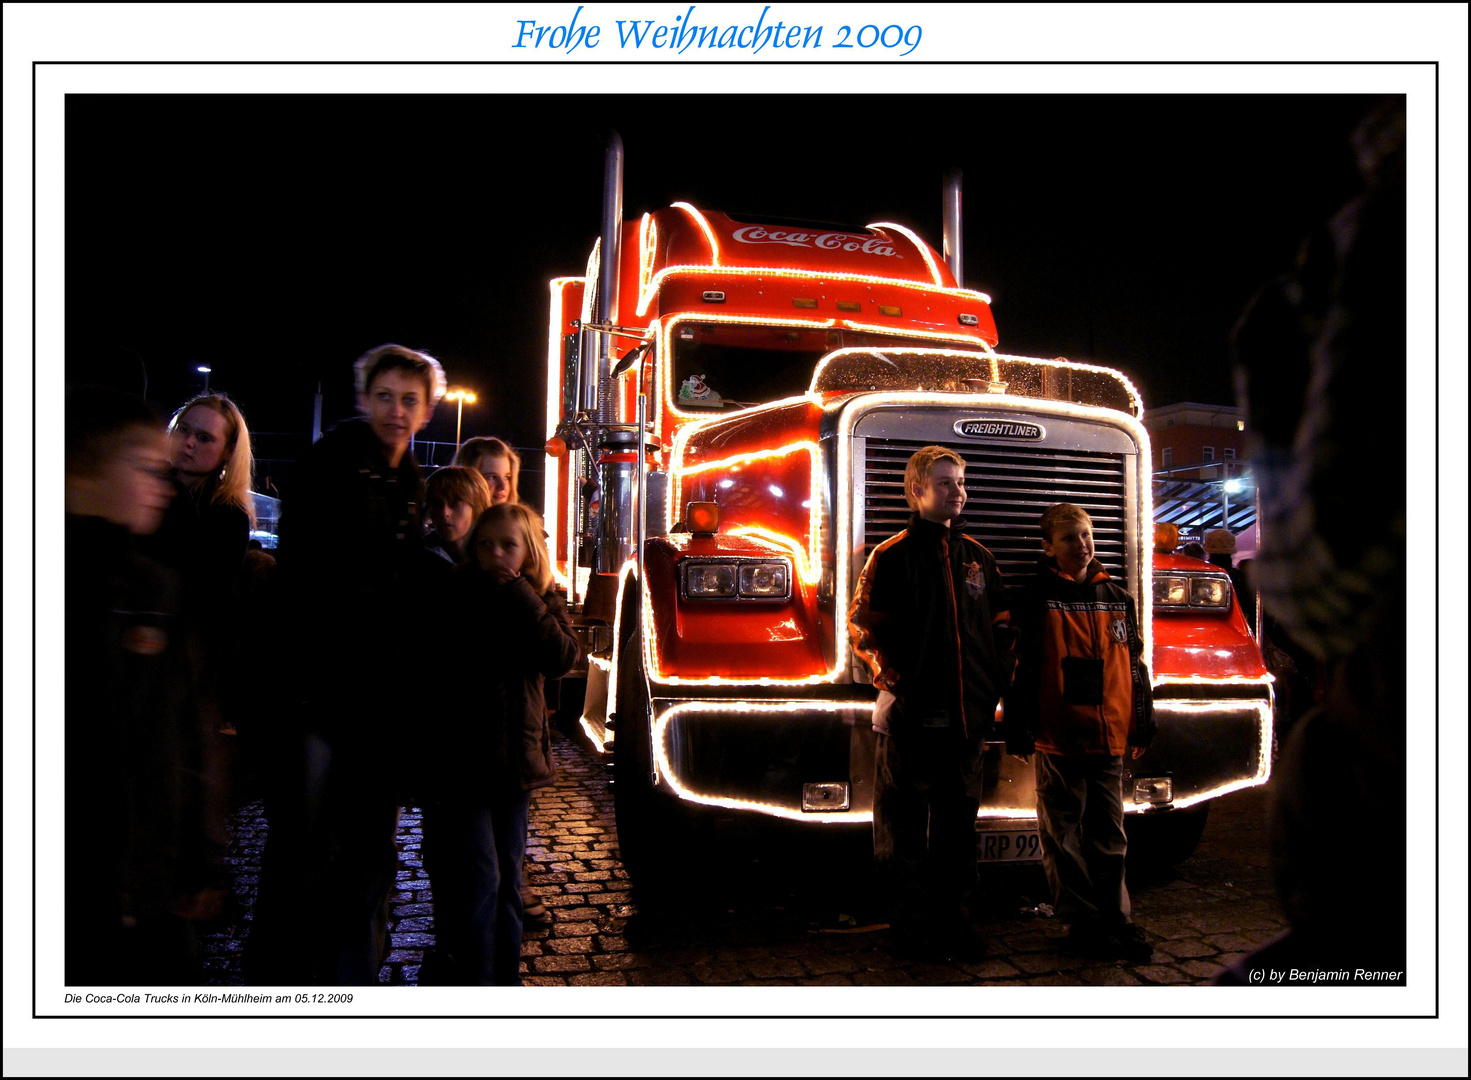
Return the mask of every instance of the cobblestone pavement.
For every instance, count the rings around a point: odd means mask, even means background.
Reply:
[[[1265,789],[1238,792],[1215,802],[1197,854],[1174,870],[1129,867],[1135,919],[1156,949],[1148,966],[1088,960],[1062,950],[1063,924],[1035,913],[1046,887],[1038,864],[982,867],[986,898],[974,917],[987,954],[976,962],[925,962],[896,955],[888,929],[876,929],[866,866],[867,830],[817,837],[800,827],[716,820],[699,840],[669,854],[689,867],[681,895],[653,902],[637,893],[619,861],[609,771],[583,748],[556,734],[559,784],[534,793],[528,844],[529,882],[553,913],[550,927],[527,927],[522,966],[527,985],[1186,985],[1206,983],[1225,965],[1286,929],[1267,862]],[[398,888],[391,898],[392,947],[379,978],[384,984],[415,984],[425,949],[434,943],[430,881],[420,861],[421,814],[408,808],[401,819]],[[233,905],[205,937],[206,969],[213,984],[240,985],[240,959],[256,888],[266,824],[258,801],[238,810],[230,858],[234,879]]]

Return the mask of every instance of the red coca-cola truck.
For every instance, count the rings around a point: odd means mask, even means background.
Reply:
[[[1003,354],[987,296],[962,287],[958,177],[946,178],[944,258],[906,227],[888,221],[855,226],[738,217],[681,203],[625,222],[621,205],[622,147],[609,145],[603,231],[581,276],[552,280],[548,337],[546,522],[556,568],[590,652],[581,729],[599,751],[613,756],[620,849],[635,874],[652,871],[675,823],[706,807],[776,817],[820,828],[871,821],[874,687],[852,652],[845,612],[868,552],[908,520],[901,474],[915,448],[941,442],[966,460],[967,530],[994,553],[1004,575],[1028,576],[1041,550],[1035,527],[1043,508],[1063,500],[1085,507],[1094,520],[1097,557],[1138,599],[1160,733],[1126,778],[1126,810],[1184,855],[1195,845],[1209,799],[1268,779],[1273,738],[1271,678],[1226,574],[1207,563],[1154,551],[1149,441],[1139,394],[1125,374],[1101,366]],[[997,745],[989,749],[987,791],[977,822],[982,860],[1037,856],[1033,776]]]

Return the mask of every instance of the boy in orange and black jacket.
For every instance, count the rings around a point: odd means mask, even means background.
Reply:
[[[1122,775],[1125,755],[1138,756],[1153,737],[1152,695],[1132,596],[1112,580],[1094,556],[1091,518],[1080,507],[1057,503],[1041,516],[1044,555],[1031,584],[1011,594],[1013,618],[1020,635],[1018,675],[1006,700],[1004,727],[1008,751],[1027,761],[1035,755],[1037,802],[1043,861],[1058,915],[1070,919],[1069,944],[1091,953],[1103,953],[1143,964],[1153,951],[1130,918],[1131,906],[1123,875],[1127,843],[1123,824]]]
[[[1014,664],[1003,583],[991,552],[963,533],[959,514],[966,501],[963,458],[943,446],[928,446],[915,453],[906,467],[905,490],[913,514],[906,529],[875,547],[855,589],[849,617],[855,652],[869,665],[880,694],[874,714],[876,745],[873,830],[876,862],[893,907],[892,920],[896,943],[903,949],[958,958],[980,955],[963,900],[976,884],[976,817],[981,797],[984,742],[992,733],[997,702],[1009,683]]]

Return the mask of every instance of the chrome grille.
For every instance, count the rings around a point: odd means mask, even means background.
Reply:
[[[1004,575],[1030,575],[1041,552],[1037,523],[1045,508],[1058,502],[1069,502],[1084,508],[1094,520],[1095,555],[1114,578],[1127,581],[1125,572],[1127,488],[1124,457],[1120,454],[1091,451],[947,444],[966,461],[966,532],[992,551]],[[866,439],[864,479],[864,553],[905,527],[910,514],[903,490],[904,467],[912,453],[929,443],[924,440],[870,438]]]

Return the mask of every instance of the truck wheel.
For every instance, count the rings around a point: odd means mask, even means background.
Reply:
[[[614,801],[620,858],[636,883],[648,883],[658,876],[658,854],[655,840],[657,814],[661,803],[651,785],[650,726],[647,689],[643,674],[641,634],[635,630],[624,644],[620,656],[614,749]]]
[[[1131,815],[1127,820],[1130,849],[1129,854],[1143,862],[1166,866],[1178,865],[1194,854],[1208,820],[1209,804],[1203,804],[1190,810],[1174,811],[1161,814]]]

